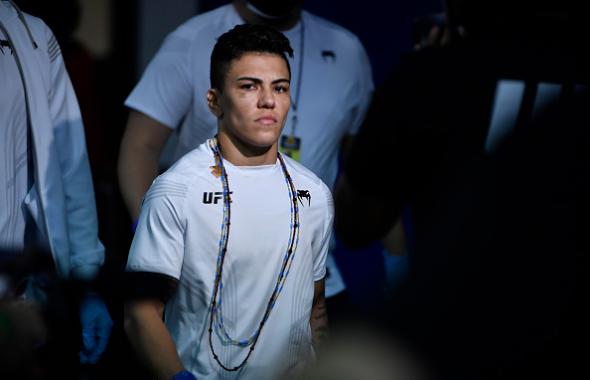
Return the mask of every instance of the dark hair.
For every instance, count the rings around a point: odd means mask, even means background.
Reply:
[[[231,62],[246,53],[266,53],[275,54],[283,58],[291,76],[291,69],[286,54],[293,58],[293,50],[290,45],[289,40],[280,32],[271,27],[261,25],[247,24],[234,26],[234,28],[220,36],[215,45],[211,57],[210,75],[211,87],[221,91],[223,87],[223,83]]]

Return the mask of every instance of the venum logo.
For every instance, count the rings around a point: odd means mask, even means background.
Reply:
[[[0,40],[0,51],[4,56],[5,52],[4,48],[8,48],[10,51],[11,55],[13,55],[13,50],[11,45],[9,41],[7,40]]]
[[[308,208],[310,205],[311,199],[311,195],[309,191],[307,190],[297,190],[297,197],[303,207],[304,204],[302,199],[306,199],[308,204]]]
[[[336,59],[336,55],[334,51],[330,50],[323,50],[321,53],[322,57],[326,63],[327,62],[334,63]]]
[[[223,199],[223,192],[204,192],[203,195],[203,203],[206,204],[216,204]],[[230,196],[232,193],[234,192],[230,192]]]

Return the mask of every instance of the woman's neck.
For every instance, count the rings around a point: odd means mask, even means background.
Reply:
[[[276,142],[270,146],[266,147],[257,147],[246,144],[235,136],[221,131],[217,134],[217,138],[221,153],[225,160],[236,166],[250,166],[271,165],[276,163],[278,151],[278,147]]]

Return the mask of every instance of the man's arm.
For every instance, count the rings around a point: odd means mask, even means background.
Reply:
[[[50,170],[45,174],[52,185],[59,183],[62,193],[54,192],[56,205],[63,202],[66,230],[56,229],[52,231],[58,235],[51,238],[67,238],[68,258],[56,254],[57,266],[63,268],[64,257],[69,264],[70,272],[61,274],[86,283],[93,281],[105,259],[105,250],[98,238],[98,224],[92,179],[88,158],[82,118],[74,90],[71,82],[56,38],[48,27],[44,26],[47,43],[39,48],[48,49],[49,59],[50,89],[48,99],[49,115],[53,132],[52,144],[59,148],[55,158],[52,154],[48,157],[52,162],[59,161],[59,172],[54,164],[43,167],[42,158],[36,161],[36,170]],[[81,364],[95,364],[106,350],[113,324],[106,305],[98,295],[87,289],[79,305],[82,346],[78,356]],[[45,206],[44,212],[51,214]],[[41,152],[35,148],[35,154]],[[43,112],[41,108],[35,112]]]
[[[183,370],[183,366],[177,352],[176,347],[162,319],[164,306],[163,302],[157,299],[146,299],[129,302],[125,305],[125,311],[124,328],[131,344],[142,361],[147,364],[147,367],[153,371],[157,379],[171,379],[174,375]]]
[[[159,157],[167,141],[173,130],[145,114],[131,109],[126,129],[121,144],[118,165],[118,176],[122,194],[132,220],[138,219],[142,199],[158,172]]]
[[[311,314],[310,323],[314,348],[317,352],[322,341],[324,340],[328,333],[328,316],[325,298],[325,278],[314,283],[314,295]]]
[[[49,28],[44,26],[47,43],[41,48],[45,49],[52,45],[53,58],[49,60],[50,88],[48,99],[49,114],[53,136],[51,144],[59,149],[47,150],[48,145],[42,143],[44,147],[35,149],[35,155],[44,154],[35,161],[48,160],[59,163],[59,172],[54,164],[49,165],[45,162],[35,162],[36,171],[44,171],[48,181],[43,186],[52,185],[52,194],[64,197],[57,202],[63,201],[63,210],[65,214],[66,232],[58,228],[55,233],[67,239],[67,249],[70,255],[68,262],[71,267],[70,273],[61,274],[85,281],[91,280],[95,277],[104,261],[104,248],[98,238],[98,223],[92,178],[87,152],[82,118],[74,90],[71,82],[57,41]],[[35,113],[43,112],[41,107]],[[45,214],[48,207],[45,204]],[[58,267],[64,267],[58,262]],[[46,68],[40,66],[41,71]]]

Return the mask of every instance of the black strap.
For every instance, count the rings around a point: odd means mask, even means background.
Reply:
[[[124,277],[124,295],[125,301],[130,301],[153,298],[160,299],[164,304],[169,300],[176,291],[178,284],[178,280],[175,278],[162,273],[150,272],[125,272]]]

